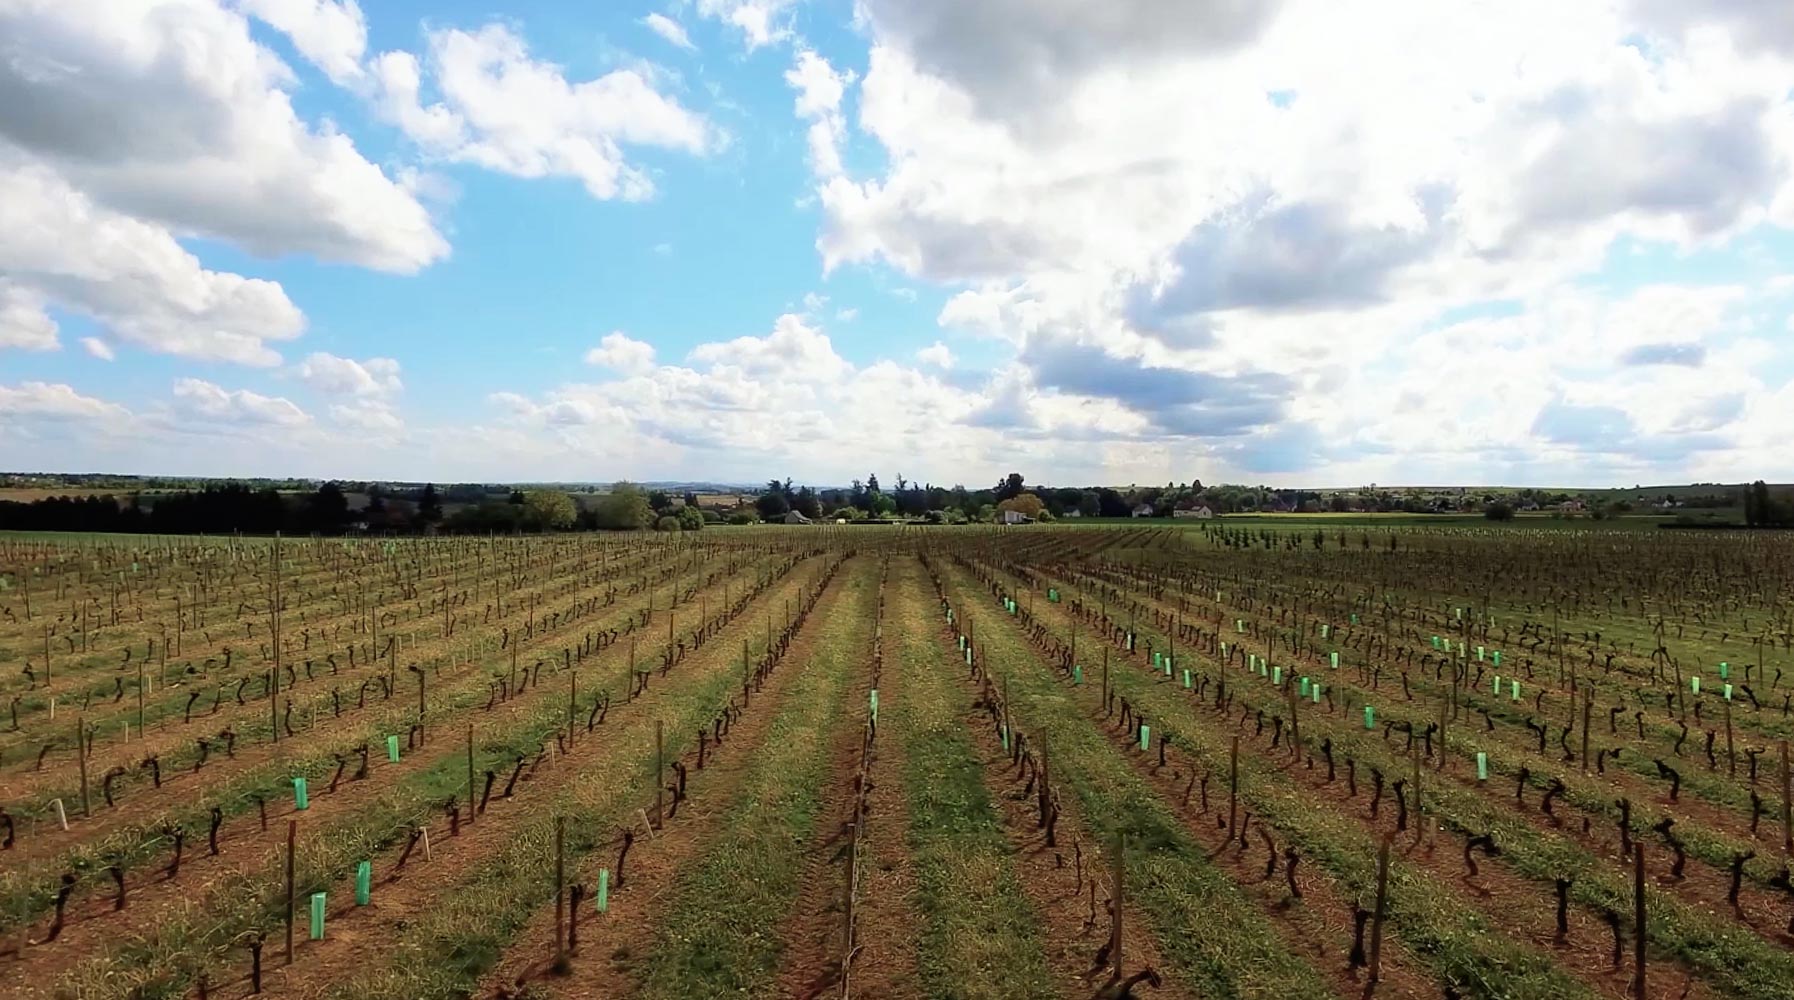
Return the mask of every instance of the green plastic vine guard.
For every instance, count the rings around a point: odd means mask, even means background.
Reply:
[[[1725,662],[1721,662],[1718,667],[1719,671],[1719,675],[1722,681],[1729,680],[1729,663]]]
[[[315,941],[324,939],[325,930],[326,892],[320,891],[312,894],[310,898],[310,939]]]
[[[598,885],[595,900],[596,909],[600,913],[605,913],[608,909],[610,882],[610,871],[605,868],[600,870],[598,878]]]
[[[1192,689],[1192,681],[1191,672],[1188,668],[1184,668],[1182,673],[1183,679],[1183,685],[1185,689]]]
[[[1149,742],[1150,726],[1143,724],[1140,727],[1140,749],[1144,751],[1149,749]]]
[[[1723,684],[1723,696],[1726,701],[1731,701],[1733,686],[1729,683]]]
[[[1333,669],[1338,669],[1339,665],[1339,653],[1336,651],[1331,651],[1329,655],[1330,659],[1330,667]]]
[[[396,735],[389,735],[386,739],[386,744],[389,761],[393,763],[398,763],[400,759],[399,737]]]
[[[1083,673],[1081,665],[1074,665],[1073,672],[1074,685],[1082,685],[1083,681]]]
[[[306,811],[309,807],[309,799],[307,785],[307,779],[303,777],[296,777],[292,779],[294,789],[295,805],[296,811]]]
[[[878,689],[871,689],[870,694],[870,711],[872,720],[875,724],[878,720],[879,702]]]
[[[1501,651],[1497,650],[1492,652],[1492,662],[1498,669],[1501,665],[1501,661],[1502,655]]]
[[[1273,686],[1281,686],[1282,680],[1282,671],[1280,666],[1273,668],[1272,676]]]
[[[1476,654],[1478,661],[1483,661],[1485,658],[1485,647],[1479,644],[1476,648]]]
[[[371,896],[371,861],[364,860],[358,863],[356,874],[356,905],[361,906],[369,905]]]
[[[1477,777],[1479,781],[1486,781],[1488,776],[1488,769],[1487,756],[1486,752],[1478,751],[1476,755],[1476,759]]]
[[[1322,686],[1319,682],[1315,682],[1311,687],[1310,691],[1313,703],[1319,704],[1322,696]]]
[[[1520,700],[1520,683],[1516,678],[1510,681],[1510,695],[1512,701],[1517,702]]]
[[[1007,752],[1010,748],[1010,734],[1007,726],[1000,726],[1000,739],[1002,748]]]
[[[1309,692],[1310,682],[1308,677],[1304,676],[1299,678],[1299,686],[1298,693],[1300,697],[1307,697]]]
[[[1162,658],[1162,654],[1156,650],[1153,654],[1153,658],[1152,663],[1155,670],[1161,666]]]
[[[1700,692],[1701,683],[1700,685],[1701,678],[1697,675],[1690,677],[1692,693],[1698,695]]]
[[[1500,675],[1494,675],[1492,682],[1492,693],[1497,696],[1499,696],[1501,687],[1501,679]]]
[[[1364,725],[1367,730],[1375,729],[1374,714],[1374,707],[1367,704],[1364,708]]]

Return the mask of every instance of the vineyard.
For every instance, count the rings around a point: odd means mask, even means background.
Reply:
[[[1794,711],[1794,543],[1764,534],[1465,527],[1240,528],[1223,520],[1194,527],[774,527],[665,534],[403,539],[0,537],[0,995],[25,998],[1177,997],[1680,998],[1783,1000],[1794,995],[1789,749]]]

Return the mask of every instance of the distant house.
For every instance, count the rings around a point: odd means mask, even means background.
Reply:
[[[1154,509],[1151,505],[1142,503],[1132,509],[1131,516],[1135,518],[1149,517],[1153,516]]]
[[[1071,508],[1064,513],[1063,517],[1068,518],[1081,518],[1083,515],[1080,509],[1075,508]]]
[[[1034,519],[1018,511],[1012,510],[1005,510],[1000,512],[999,522],[1006,525],[1023,524],[1032,523]]]
[[[814,523],[811,520],[800,512],[795,510],[790,510],[784,516],[783,523],[789,525],[806,525]]]
[[[1174,511],[1173,517],[1180,518],[1211,519],[1215,516],[1211,508],[1205,505],[1189,509],[1181,509]]]

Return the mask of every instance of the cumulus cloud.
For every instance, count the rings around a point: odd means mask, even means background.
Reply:
[[[0,348],[12,348],[37,351],[49,351],[59,349],[58,324],[45,312],[42,298],[28,289],[0,279]]]
[[[814,174],[824,179],[842,174],[840,147],[846,131],[846,123],[841,111],[841,104],[846,89],[857,78],[851,70],[836,71],[825,58],[808,49],[802,49],[785,75],[786,83],[797,92],[795,114],[811,123],[807,134],[810,166]]]
[[[916,360],[922,364],[942,369],[951,368],[956,360],[951,350],[942,342],[937,341],[931,345],[916,352]]]
[[[792,37],[788,12],[796,0],[697,0],[700,15],[724,22],[739,31],[749,51]]]
[[[629,337],[621,331],[614,331],[602,338],[599,346],[591,349],[585,355],[586,363],[610,368],[619,372],[633,374],[652,367],[655,357],[655,351],[652,345]]]
[[[593,198],[637,200],[654,193],[650,175],[624,157],[625,144],[704,154],[721,145],[721,136],[705,119],[656,89],[651,81],[635,69],[618,69],[588,81],[571,82],[562,67],[532,57],[524,40],[506,25],[490,24],[474,31],[450,28],[429,31],[427,68],[441,100],[422,104],[423,73],[417,57],[405,52],[384,52],[372,64],[379,83],[378,110],[429,154],[524,178],[563,177],[578,179]]]
[[[244,425],[291,428],[308,424],[311,418],[295,404],[285,398],[264,396],[249,390],[228,390],[208,381],[189,377],[176,380],[172,392],[172,410],[177,419],[215,425]]]
[[[245,15],[210,0],[184,0],[166,5],[116,4],[100,0],[14,0],[0,7],[0,138],[51,164],[74,185],[103,206],[178,230],[223,239],[265,256],[299,253],[402,273],[414,272],[447,254],[448,244],[416,198],[362,155],[348,137],[329,125],[313,127],[300,120],[286,91],[295,84],[291,68],[252,38]],[[295,26],[319,6],[269,1],[257,8]]]
[[[298,337],[305,324],[301,314],[277,283],[206,269],[162,227],[110,210],[95,202],[46,166],[8,164],[0,157],[0,278],[11,288],[94,318],[118,339],[155,352],[265,366],[280,362],[270,343]]]
[[[308,60],[321,69],[332,82],[340,86],[353,85],[364,77],[361,63],[367,44],[367,25],[364,15],[354,0],[237,0],[241,9],[287,35],[296,49]]]
[[[687,50],[695,50],[695,46],[692,42],[683,26],[677,21],[661,13],[656,12],[648,14],[641,22],[663,39],[679,48]]]
[[[366,397],[380,397],[392,395],[402,390],[399,361],[389,358],[372,358],[361,362],[324,352],[314,352],[296,367],[296,374],[313,389],[327,394]]]
[[[103,361],[115,361],[116,355],[112,347],[103,340],[93,337],[83,337],[80,342],[83,348],[90,356]]]
[[[0,413],[14,418],[39,418],[63,421],[104,420],[123,418],[129,415],[125,408],[116,404],[81,394],[67,384],[27,381],[14,386],[0,385]]]

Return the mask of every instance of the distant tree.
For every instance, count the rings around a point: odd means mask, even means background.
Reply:
[[[515,489],[509,495],[508,502],[514,505],[523,505],[526,499],[524,491]]]
[[[682,530],[680,520],[675,516],[668,515],[659,517],[654,524],[654,530],[662,532],[674,532]]]
[[[867,492],[876,492],[880,490],[879,480],[874,472],[867,476],[866,486]]]
[[[443,511],[441,501],[433,484],[426,484],[419,498],[415,520],[421,526],[426,528],[442,521]]]
[[[648,493],[648,501],[651,508],[657,512],[665,511],[670,505],[670,497],[666,492],[657,490]]]
[[[1103,517],[1127,517],[1131,512],[1130,507],[1116,490],[1109,488],[1103,488],[1098,491],[1098,514]]]
[[[1515,516],[1515,512],[1511,504],[1501,501],[1496,501],[1486,505],[1483,512],[1486,519],[1497,522],[1503,522],[1512,521]]]
[[[306,506],[306,515],[309,530],[325,533],[339,532],[348,519],[348,503],[340,485],[334,482],[326,482],[309,499]]]
[[[698,498],[696,492],[688,491],[683,495],[684,504],[689,507],[698,508]]]
[[[596,527],[608,530],[639,530],[647,527],[652,523],[653,513],[648,503],[647,495],[640,487],[628,482],[619,482],[612,485],[609,492],[599,498],[593,509],[593,522]]]
[[[565,530],[573,526],[577,513],[577,508],[571,496],[564,492],[552,490],[533,490],[525,493],[524,508],[526,522],[539,530]]]
[[[1350,503],[1343,494],[1334,494],[1329,501],[1329,509],[1334,512],[1342,513],[1350,510]]]
[[[682,530],[699,530],[704,527],[705,517],[696,505],[687,505],[680,508],[675,516],[679,522]]]
[[[998,511],[1014,511],[1031,518],[1039,518],[1044,506],[1039,497],[1031,492],[1024,492],[1016,496],[1002,501],[996,505]]]
[[[847,499],[848,505],[860,508],[868,507],[868,491],[863,481],[856,478],[851,482],[851,490]]]
[[[1012,472],[997,484],[995,491],[995,501],[999,502],[1016,497],[1024,491],[1024,479],[1021,474]]]
[[[776,483],[772,485],[781,487],[777,489],[770,488],[756,500],[755,505],[762,519],[770,521],[781,517],[790,510],[790,503],[782,489],[782,485]]]
[[[868,492],[871,512],[877,517],[887,517],[895,513],[898,505],[893,497],[878,491],[870,490]]]
[[[815,490],[808,486],[804,486],[798,490],[796,495],[792,502],[792,508],[807,517],[814,519],[822,518],[822,508]]]

